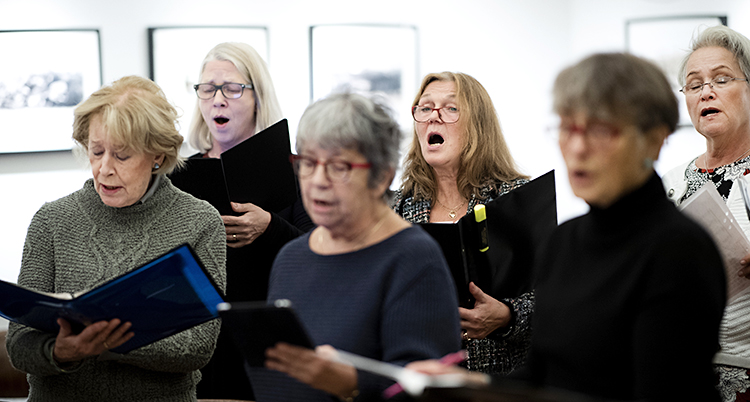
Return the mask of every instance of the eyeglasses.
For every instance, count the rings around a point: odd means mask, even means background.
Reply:
[[[206,83],[200,83],[193,86],[199,99],[207,100],[215,97],[217,90],[220,90],[225,98],[230,99],[236,99],[241,97],[245,88],[250,89],[254,88],[252,84],[229,83],[225,83],[221,85],[217,85]]]
[[[733,81],[747,81],[747,78],[735,78],[726,76],[722,76],[714,79],[710,81],[705,83],[698,81],[694,81],[687,84],[679,90],[686,95],[693,95],[697,94],[702,91],[705,85],[709,85],[710,88],[714,89],[722,89],[726,87]]]
[[[582,138],[586,140],[590,145],[598,147],[603,147],[609,144],[620,135],[620,129],[609,124],[601,122],[593,122],[584,126],[580,126],[572,124],[560,124],[558,130],[558,138],[561,145],[565,145],[572,139],[575,134],[581,134]]]
[[[347,180],[352,169],[357,168],[368,169],[373,165],[369,163],[354,163],[338,160],[321,161],[316,159],[300,155],[290,155],[290,161],[293,165],[295,173],[301,178],[305,178],[311,176],[316,169],[317,165],[323,165],[326,174],[329,180],[338,182],[342,182]]]
[[[434,110],[438,112],[438,117],[445,123],[449,124],[457,122],[459,118],[459,109],[454,106],[448,106],[440,108],[433,108],[429,106],[414,106],[412,109],[412,113],[413,119],[417,122],[423,123],[428,122]]]

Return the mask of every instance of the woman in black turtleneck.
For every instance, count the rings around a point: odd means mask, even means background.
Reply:
[[[718,400],[710,361],[718,347],[718,329],[725,303],[725,281],[720,255],[707,233],[683,216],[666,197],[660,179],[651,168],[667,135],[675,130],[678,119],[677,103],[668,81],[656,66],[629,54],[601,54],[591,56],[560,73],[554,85],[554,110],[560,117],[559,142],[573,192],[589,204],[590,213],[561,225],[552,236],[537,269],[537,309],[535,313],[529,371],[535,382],[609,399],[626,400]]]
[[[532,323],[532,346],[525,366],[513,375],[553,391],[557,389],[570,400],[618,400],[659,401],[672,400],[719,401],[710,362],[718,347],[718,331],[726,296],[723,266],[720,255],[708,234],[682,214],[667,199],[660,180],[652,166],[667,135],[675,130],[678,119],[677,101],[664,74],[651,63],[628,54],[596,54],[561,72],[554,85],[554,110],[560,116],[559,142],[573,192],[589,204],[590,213],[559,225],[541,251],[535,267],[536,306]],[[433,374],[459,371],[433,361],[411,363],[408,368]],[[515,384],[504,379],[493,378],[500,394]],[[463,372],[469,380],[488,382],[482,374]]]

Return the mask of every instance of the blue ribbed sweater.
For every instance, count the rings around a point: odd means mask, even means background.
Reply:
[[[287,244],[281,251],[274,264],[269,285],[269,300],[289,298],[316,345],[329,344],[339,349],[376,359],[400,365],[416,360],[440,357],[460,349],[460,328],[455,287],[440,248],[434,240],[419,227],[410,227],[379,243],[357,251],[338,255],[317,255],[308,247],[309,233]],[[282,401],[338,401],[335,397],[313,389],[281,373],[259,368],[250,371],[257,402]],[[391,381],[359,371],[358,376],[360,400],[377,399]]]

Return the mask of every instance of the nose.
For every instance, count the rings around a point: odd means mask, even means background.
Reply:
[[[585,154],[589,149],[589,144],[587,136],[584,131],[580,131],[576,130],[576,131],[570,133],[567,139],[563,140],[561,136],[561,142],[559,142],[559,146],[562,151],[577,154]]]
[[[713,84],[710,82],[706,83],[704,83],[700,90],[701,94],[701,99],[711,99],[713,98],[715,93],[714,92]],[[708,91],[706,91],[706,88],[708,88]]]
[[[309,180],[314,184],[320,186],[324,186],[330,184],[330,181],[327,174],[325,165],[320,163],[316,163],[311,174],[310,173]]]
[[[214,96],[213,101],[214,106],[221,107],[223,107],[227,105],[227,98],[226,98],[221,90],[217,90]]]
[[[434,108],[428,119],[428,122],[443,122],[440,113],[440,109],[438,108]]]
[[[108,176],[114,174],[114,163],[113,158],[108,152],[104,152],[104,155],[102,156],[101,163],[99,170],[100,174]]]

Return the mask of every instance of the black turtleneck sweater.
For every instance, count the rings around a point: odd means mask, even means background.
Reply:
[[[628,400],[718,400],[710,361],[718,346],[718,330],[725,303],[725,280],[722,261],[713,241],[705,231],[680,213],[666,197],[659,177],[654,174],[642,187],[625,196],[606,209],[591,207],[590,213],[560,225],[552,236],[537,266],[537,304],[533,322],[532,348],[528,370],[537,383],[609,399]]]

